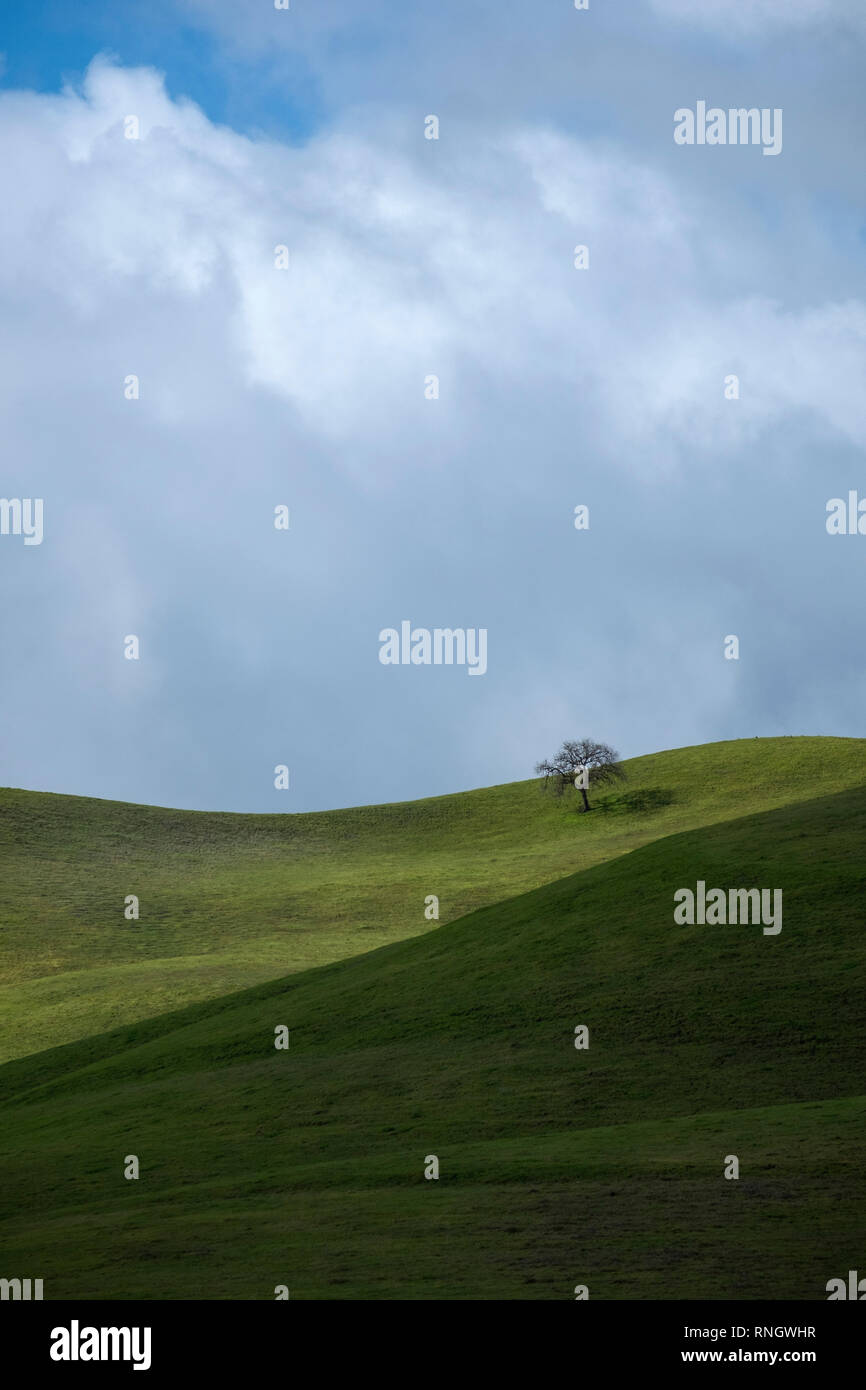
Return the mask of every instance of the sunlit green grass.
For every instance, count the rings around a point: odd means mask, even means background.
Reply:
[[[441,923],[625,853],[661,836],[858,785],[866,781],[866,741],[831,738],[740,740],[631,759],[624,786],[595,798],[592,815],[578,815],[576,795],[560,802],[542,794],[536,780],[415,802],[311,814],[258,816],[185,812],[21,791],[0,790],[0,1061],[294,972],[437,929],[423,914],[427,895],[439,896]],[[141,920],[124,920],[124,899],[131,893],[140,898]]]

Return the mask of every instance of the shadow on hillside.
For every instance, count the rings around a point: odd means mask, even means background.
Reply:
[[[672,791],[668,789],[652,788],[610,794],[596,801],[593,809],[606,814],[623,814],[652,811],[670,805],[675,799]]]

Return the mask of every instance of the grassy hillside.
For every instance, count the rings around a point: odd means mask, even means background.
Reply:
[[[581,818],[574,804],[543,796],[536,780],[416,802],[314,814],[252,815],[194,813],[21,791],[0,792],[0,1060],[19,1056],[206,999],[437,929],[423,917],[425,896],[440,896],[441,923],[618,856],[662,836],[866,783],[866,739],[787,738],[741,741],[683,749],[631,760],[627,784],[600,798],[600,810]],[[141,919],[128,923],[122,909],[128,893],[140,897]]]
[[[863,925],[866,790],[863,786],[666,838],[401,943],[2,1067],[4,1266],[46,1279],[46,1297],[272,1299],[275,1284],[288,1284],[292,1298],[570,1299],[575,1283],[586,1283],[593,1298],[823,1299],[827,1279],[861,1265],[866,1241],[866,936]],[[782,887],[783,932],[766,938],[758,926],[674,926],[673,892],[700,879],[719,887]],[[742,773],[747,746],[706,749],[719,787],[722,758]],[[273,1049],[274,1027],[291,1028],[289,1052]],[[121,1177],[128,1153],[141,1159],[139,1181]],[[740,1157],[740,1181],[722,1178],[728,1154]],[[588,1051],[572,1046],[577,1023],[591,1028]],[[422,1177],[430,1153],[442,1163],[438,1183]],[[699,762],[700,749],[667,756]],[[848,773],[860,746],[845,745]],[[580,846],[602,831],[600,814]]]

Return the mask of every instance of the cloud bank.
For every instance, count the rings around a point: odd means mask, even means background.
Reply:
[[[287,810],[422,795],[523,776],[563,738],[591,734],[632,752],[714,738],[789,732],[861,733],[864,674],[847,637],[862,559],[824,531],[824,502],[862,480],[866,306],[850,289],[845,223],[806,217],[795,237],[769,228],[754,193],[753,150],[727,150],[712,177],[688,157],[672,163],[668,135],[655,160],[604,133],[587,136],[517,117],[424,140],[423,119],[385,108],[335,121],[302,146],[240,135],[166,93],[160,74],[96,59],[79,91],[0,96],[0,134],[10,195],[0,238],[2,376],[7,448],[0,493],[45,499],[45,542],[36,549],[2,537],[4,677],[0,716],[16,737],[7,750],[4,783],[135,800],[224,809]],[[421,627],[487,628],[488,672],[475,682],[450,668],[382,668],[377,633],[407,620]],[[798,199],[786,172],[759,170],[769,198]],[[723,637],[740,633],[741,662],[723,661]],[[273,767],[291,767],[290,792],[273,791]],[[141,661],[123,660],[125,635],[140,635]],[[590,530],[574,531],[575,505],[590,506]],[[274,530],[276,505],[290,507],[290,530]],[[804,253],[824,268],[804,276]]]

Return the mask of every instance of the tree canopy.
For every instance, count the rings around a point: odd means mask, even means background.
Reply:
[[[535,771],[542,775],[544,788],[552,788],[556,796],[561,796],[569,785],[573,785],[582,795],[584,812],[591,809],[588,797],[588,787],[625,777],[617,752],[611,746],[588,738],[564,742],[554,759],[546,759],[536,764]]]

